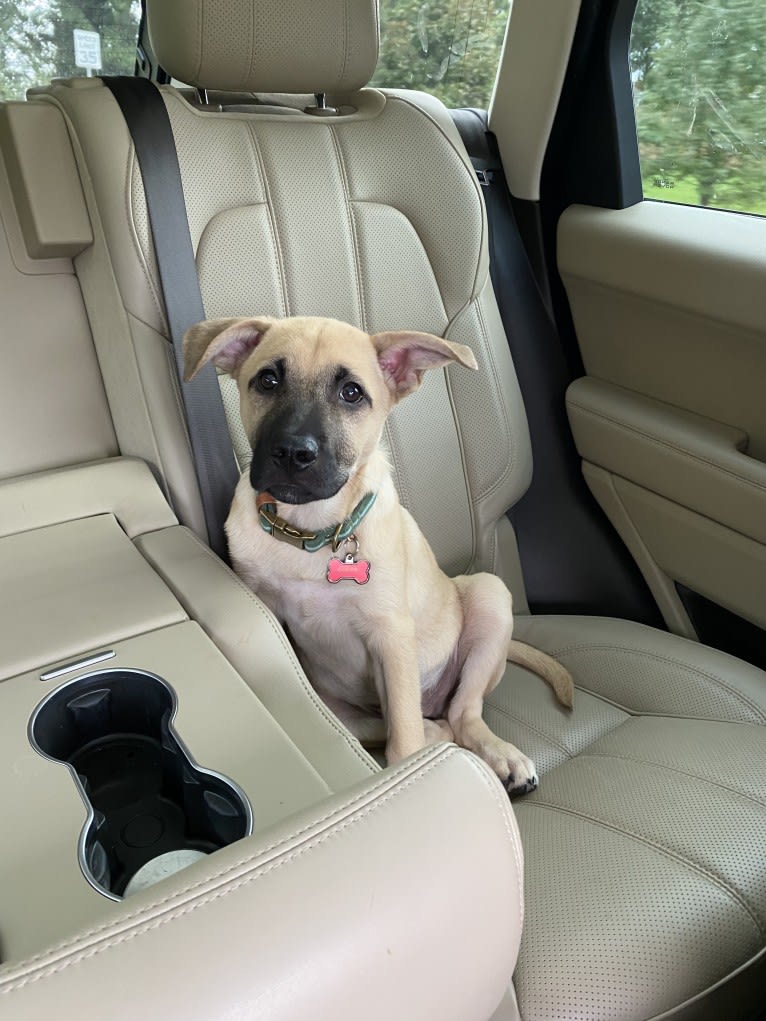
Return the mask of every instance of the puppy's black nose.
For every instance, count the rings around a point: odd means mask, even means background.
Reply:
[[[272,458],[277,465],[283,468],[292,468],[297,471],[301,471],[307,468],[315,462],[318,456],[319,450],[318,444],[315,438],[309,435],[283,435],[272,449]]]

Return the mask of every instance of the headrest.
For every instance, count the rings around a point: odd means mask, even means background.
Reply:
[[[147,21],[152,47],[161,66],[177,80],[199,88],[228,91],[295,93],[338,93],[354,91],[366,85],[373,74],[378,54],[378,19],[377,0],[147,0]]]

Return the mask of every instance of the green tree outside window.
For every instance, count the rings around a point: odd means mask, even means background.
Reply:
[[[766,0],[639,0],[633,26],[630,53],[644,196],[684,203],[766,214]]]
[[[433,93],[449,107],[488,107],[497,71],[510,7],[509,0],[380,0],[381,40],[379,62],[371,84],[383,87],[414,89]]]
[[[102,67],[99,74],[132,74],[135,66],[136,44],[141,5],[133,0],[0,0],[0,99],[23,99],[27,88],[47,82],[53,77],[71,77],[86,74],[74,64],[73,29],[82,29],[99,32],[101,39]]]

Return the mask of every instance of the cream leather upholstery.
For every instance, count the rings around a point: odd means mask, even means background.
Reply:
[[[486,716],[496,731],[527,750],[543,773],[540,789],[515,805],[527,859],[527,912],[521,956],[514,979],[524,1018],[632,1017],[747,1018],[746,1005],[760,1002],[755,991],[763,980],[766,875],[760,850],[766,838],[765,677],[758,669],[689,641],[623,621],[576,617],[526,617],[519,619],[516,635],[562,659],[578,680],[577,703],[571,719],[554,705],[535,679],[512,667],[506,682],[490,698]]]
[[[573,206],[562,216],[558,230],[558,259],[577,331],[587,377],[573,383],[566,401],[587,484],[636,559],[671,630],[694,633],[676,590],[676,581],[762,628],[766,625],[766,421],[760,412],[766,360],[766,303],[760,283],[766,270],[763,220],[756,216],[648,201],[620,211]]]
[[[108,253],[94,181],[109,187],[112,154],[94,144],[87,157],[56,105],[38,103],[0,112],[0,140],[15,186],[0,163],[0,274],[6,325],[0,473],[0,764],[10,779],[3,798],[4,837],[0,861],[0,1017],[135,1016],[137,987],[147,1016],[211,1018],[228,1009],[256,1017],[319,1015],[357,1018],[373,993],[380,1016],[488,1018],[511,1001],[508,987],[519,944],[523,909],[522,856],[515,819],[496,780],[481,763],[453,748],[430,749],[400,768],[379,774],[375,763],[317,699],[273,616],[175,516],[162,493],[170,494],[187,522],[199,528],[198,500],[167,347],[123,302]],[[174,727],[196,761],[233,778],[251,804],[255,833],[156,890],[117,905],[87,884],[77,860],[85,807],[68,769],[35,750],[26,727],[45,694],[88,673],[86,656],[109,651],[108,669],[142,669],[165,679],[179,698]],[[487,834],[479,882],[464,887],[459,880],[475,862],[475,835]],[[436,996],[421,980],[422,969],[447,968],[454,979]],[[420,926],[403,926],[398,897],[409,886],[408,905],[421,901]],[[46,147],[59,156],[59,176],[35,165],[35,153]],[[438,853],[440,881],[454,893],[436,898],[429,879]],[[333,966],[313,967],[318,937]],[[300,939],[286,901],[300,905]],[[86,309],[68,255],[75,257]],[[305,964],[296,986],[296,954]],[[58,666],[64,678],[42,679]],[[384,912],[369,913],[377,897]]]
[[[227,91],[313,93],[352,91],[366,85],[374,73],[378,52],[378,13],[376,0],[329,0],[320,4],[307,4],[299,0],[275,0],[261,4],[240,3],[233,6],[223,0],[162,0],[148,8],[148,26],[153,48],[163,68],[179,81],[201,88]],[[285,62],[284,52],[290,52],[290,60]]]
[[[519,618],[516,634],[554,653],[570,666],[580,687],[572,715],[558,708],[543,683],[513,667],[487,704],[488,722],[534,757],[543,776],[540,790],[514,806],[527,850],[527,918],[514,987],[497,1015],[535,1021],[556,1019],[745,1018],[758,1001],[766,912],[766,871],[763,861],[766,676],[736,661],[674,637],[613,620]],[[484,209],[472,171],[444,109],[427,96],[369,90],[337,95],[338,117],[241,111],[221,113],[193,107],[171,88],[162,90],[175,134],[207,315],[326,313],[375,331],[404,326],[441,333],[474,347],[482,372],[434,374],[418,395],[398,408],[388,435],[402,497],[425,529],[443,566],[452,573],[479,568],[500,569],[524,605],[515,546],[504,511],[523,495],[532,468],[522,403],[488,277]],[[317,941],[304,925],[264,958],[269,929],[252,923],[263,906],[247,883],[238,887],[241,899],[202,897],[184,915],[179,900],[151,902],[130,931],[128,919],[43,958],[9,977],[13,1006],[38,1018],[54,998],[65,1004],[85,974],[110,987],[117,970],[136,961],[172,1018],[169,990],[183,954],[173,957],[169,973],[155,967],[169,943],[204,962],[217,922],[231,933],[222,961],[241,998],[263,989],[261,1003],[239,999],[257,1017],[262,1004],[276,1017],[306,1016],[304,994],[318,1016],[489,1017],[501,998],[499,984],[485,1000],[452,998],[468,970],[442,949],[438,964],[427,957],[411,1011],[391,1003],[400,975],[360,991],[356,962],[378,917],[393,957],[413,933],[425,941],[422,912],[403,908],[411,888],[398,867],[373,906],[354,903],[349,914],[328,903],[327,886],[336,869],[313,852],[292,858],[329,943],[321,947],[329,984],[322,991]],[[147,376],[166,359],[165,329],[140,182],[129,138],[110,94],[97,80],[54,84],[39,100],[59,109],[73,132],[97,244],[100,230],[111,257],[119,311],[131,326],[127,340]],[[248,664],[255,638],[236,649],[251,600],[235,585],[219,600],[216,577],[226,572],[181,528],[136,537],[136,545],[189,616],[195,616],[268,707],[288,706],[280,721],[298,747],[311,738],[312,719],[332,727],[298,682],[283,701]],[[407,852],[439,863],[456,838],[470,833],[470,850],[448,877],[462,892],[494,882],[498,816],[486,827],[465,810],[471,795],[450,775],[425,817],[419,809],[389,822],[405,835]],[[267,19],[273,7],[248,0],[223,1],[188,34],[161,44],[162,23],[178,5],[154,0],[152,32],[172,70],[197,86],[229,84],[219,53],[244,15]],[[166,454],[157,463],[183,522],[195,527],[185,445],[167,369],[156,373],[148,417]],[[296,50],[275,47],[258,88],[304,90],[303,68],[317,43],[311,37]],[[207,985],[199,968],[184,971],[184,1017],[235,1009],[226,987]],[[375,838],[357,847],[338,826],[339,860],[381,862]],[[518,924],[517,904],[500,883],[494,919],[501,932]],[[249,33],[236,57],[237,89],[256,85],[242,70],[256,38]],[[297,895],[278,886],[263,912],[268,921]],[[362,977],[387,978],[390,962],[382,956]],[[494,929],[476,936],[486,953],[495,950]],[[205,60],[195,65],[188,56],[203,38]],[[369,21],[366,0],[347,7]],[[334,58],[324,52],[318,62],[324,78]],[[311,6],[332,21],[335,4]],[[289,975],[293,1000],[278,999]],[[511,970],[513,944],[501,944]]]
[[[15,167],[17,182],[23,177],[18,160],[13,160],[14,140],[11,127],[20,132],[20,117],[10,118],[5,107],[0,105],[0,285],[2,289],[3,367],[0,376],[0,479],[117,455],[117,441],[94,347],[71,259],[61,255],[32,258],[29,253],[41,239],[54,239],[56,254],[73,244],[72,229],[82,232],[88,225],[70,146],[63,124],[59,117],[59,134],[51,134],[49,121],[42,125],[48,166],[57,165],[62,171],[54,203],[45,205],[47,216],[29,214],[24,226],[36,225],[37,235],[26,238],[20,217],[21,196],[11,189],[7,163]],[[60,216],[55,212],[58,202],[71,206],[68,215]],[[12,104],[17,114],[22,107],[27,114],[26,104]],[[35,130],[42,124],[35,118]]]
[[[426,752],[336,798],[321,802],[259,838],[246,838],[132,899],[127,909],[17,965],[0,970],[0,1015],[16,1021],[39,1021],[51,1017],[132,1021],[138,1015],[171,1021],[210,1021],[214,1018],[283,1019],[329,1018],[352,1021],[360,1018],[465,1021],[490,1018],[505,992],[509,965],[518,951],[522,914],[521,849],[512,812],[496,779],[467,753],[443,745]],[[469,896],[452,897],[448,891],[462,889],[466,872],[474,875]],[[421,882],[439,860],[438,883]],[[477,853],[475,833],[487,838]]]
[[[428,97],[370,91],[354,95],[352,111],[337,118],[244,113],[215,114],[193,107],[169,87],[163,93],[176,137],[206,315],[325,313],[374,331],[407,326],[473,345],[482,372],[431,373],[416,400],[403,402],[390,421],[388,436],[404,501],[423,524],[436,553],[451,573],[499,566],[496,527],[506,508],[522,495],[530,479],[531,459],[522,402],[488,276],[485,214],[478,186],[447,113]],[[97,206],[92,215],[102,221],[124,307],[129,315],[137,357],[148,361],[151,343],[162,352],[165,327],[141,183],[129,136],[108,90],[97,80],[54,84],[43,100],[56,103],[73,123],[92,181]],[[483,416],[502,423],[502,436],[494,451],[483,441]],[[182,519],[200,531],[184,512],[186,501],[177,508]],[[207,150],[217,153],[214,160],[199,160]],[[179,455],[188,463],[188,451],[179,443]],[[224,167],[230,188],[220,187]],[[165,436],[164,422],[157,423],[157,434]],[[165,402],[163,416],[176,409]],[[175,474],[167,475],[172,492]]]

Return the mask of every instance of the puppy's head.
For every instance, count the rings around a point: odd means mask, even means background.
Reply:
[[[386,416],[393,405],[420,385],[424,371],[455,361],[469,368],[477,368],[471,349],[425,333],[397,332],[370,335],[339,321],[319,318],[259,319],[222,319],[203,322],[191,328],[184,337],[185,379],[189,380],[209,361],[230,374],[238,383],[243,424],[253,450],[250,477],[254,489],[271,493],[280,502],[300,504],[333,497],[361,468],[378,443]]]

